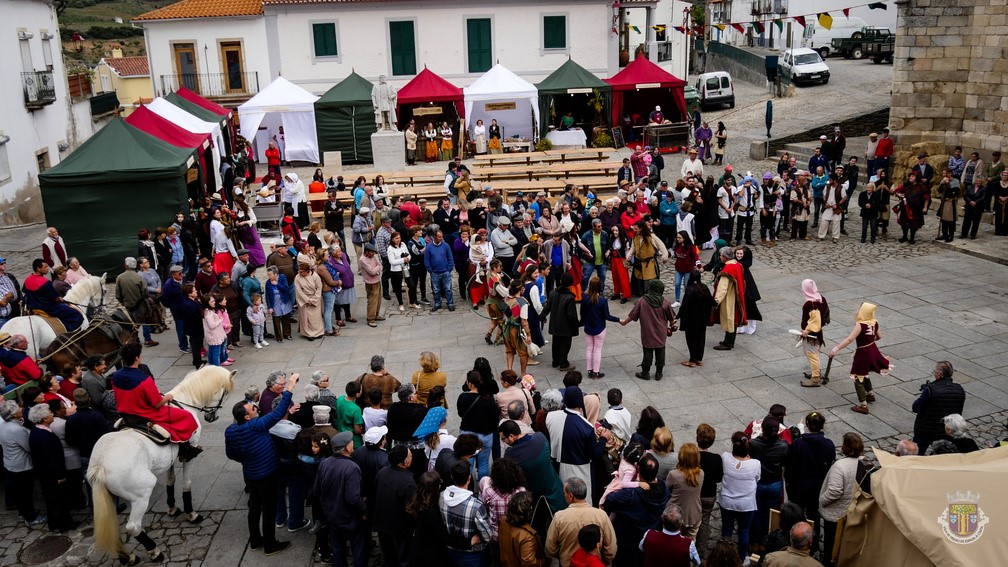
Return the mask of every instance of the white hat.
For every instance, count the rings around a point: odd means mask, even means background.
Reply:
[[[387,435],[388,429],[386,426],[379,426],[377,427],[372,427],[365,432],[363,438],[364,442],[368,444],[378,444],[383,437]]]
[[[821,140],[826,140],[828,139],[826,135],[822,135],[818,138]]]
[[[370,213],[370,208],[368,207],[361,207],[359,210],[359,214],[366,214]]]
[[[655,110],[657,111],[661,111],[661,107],[658,105],[656,105]]]

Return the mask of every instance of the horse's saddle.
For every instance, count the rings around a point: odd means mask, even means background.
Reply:
[[[120,414],[120,418],[115,423],[113,427],[116,431],[121,430],[129,429],[141,434],[160,445],[168,445],[171,441],[170,436],[159,432],[158,429],[164,432],[164,429],[141,417],[125,414]]]
[[[47,324],[51,327],[57,336],[66,332],[67,330],[63,322],[59,319],[39,309],[33,309],[30,314],[43,318]]]

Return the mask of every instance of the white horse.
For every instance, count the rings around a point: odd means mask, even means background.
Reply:
[[[94,447],[87,474],[93,493],[95,539],[97,547],[111,554],[116,554],[122,565],[135,565],[139,560],[135,554],[127,552],[120,536],[119,522],[112,496],[117,496],[130,502],[130,511],[126,524],[126,532],[144,546],[153,562],[164,560],[164,554],[143,530],[143,519],[159,476],[166,475],[169,515],[175,516],[179,513],[174,501],[174,465],[178,452],[177,444],[160,445],[135,430],[122,430],[102,436]],[[197,412],[203,412],[208,421],[213,422],[226,394],[232,390],[234,372],[218,366],[205,366],[186,376],[170,393],[179,404],[196,418],[198,426],[191,442],[198,442],[202,427]],[[188,463],[182,463],[183,499],[187,521],[195,524],[204,520],[201,515],[193,511]]]
[[[44,318],[34,315],[24,315],[10,319],[0,330],[12,335],[20,334],[26,337],[28,341],[28,347],[25,352],[34,359],[38,359],[42,350],[55,340],[57,334]],[[95,276],[89,276],[75,283],[66,294],[64,300],[68,305],[81,312],[83,319],[81,328],[85,328],[89,325],[88,313],[93,308],[97,308],[103,305],[105,273],[101,277]]]

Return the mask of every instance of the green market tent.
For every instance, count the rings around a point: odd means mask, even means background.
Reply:
[[[171,92],[163,97],[167,101],[204,121],[216,123],[220,124],[225,148],[220,149],[220,155],[223,156],[233,155],[233,145],[231,133],[232,128],[228,118],[204,107],[186,98],[175,92]]]
[[[371,95],[373,84],[353,71],[348,77],[327,91],[314,103],[317,138],[320,152],[333,151],[342,151],[342,163],[373,163],[373,157],[370,137],[377,129]]]
[[[600,91],[603,101],[603,108],[600,114],[602,120],[609,116],[611,86],[569,58],[566,62],[536,86],[538,90],[541,121],[541,136],[545,136],[550,124],[559,127],[560,118],[569,110],[573,113],[577,125],[590,134],[594,125],[595,111],[589,107],[588,102],[593,96],[595,90]]]
[[[176,212],[188,210],[187,178],[191,176],[194,186],[200,183],[198,168],[188,171],[198,163],[194,149],[175,147],[116,118],[95,134],[60,163],[38,176],[47,224],[58,227],[70,250],[92,274],[117,274],[122,271],[123,258],[137,254],[137,229],[164,226],[173,220]]]

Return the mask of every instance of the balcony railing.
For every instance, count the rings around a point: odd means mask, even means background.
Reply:
[[[52,71],[35,71],[31,72],[22,72],[21,75],[25,105],[30,110],[36,110],[55,102],[56,98],[54,77]]]
[[[114,90],[110,92],[97,94],[90,99],[91,114],[93,119],[115,112],[119,109],[120,103]]]
[[[752,7],[751,11],[752,15],[784,14],[788,12],[788,0],[752,0]]]
[[[250,96],[259,92],[258,72],[241,72],[219,73],[195,73],[160,75],[162,94],[174,91],[181,87],[185,87],[204,97],[213,98],[225,98]]]

